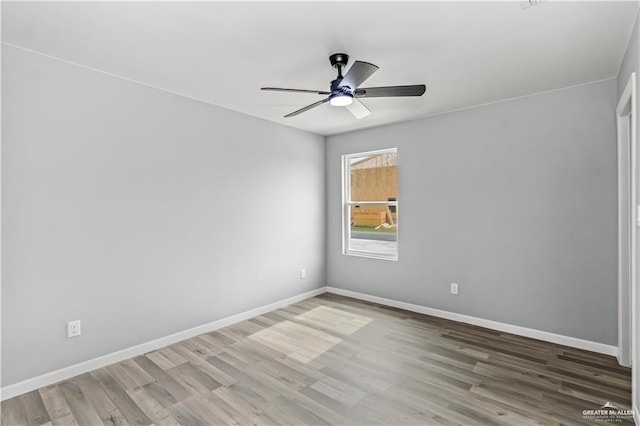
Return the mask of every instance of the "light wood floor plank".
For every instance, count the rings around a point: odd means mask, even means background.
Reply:
[[[79,426],[67,402],[57,385],[51,385],[38,389],[51,421],[53,426],[67,426]],[[2,405],[3,411],[6,400]]]
[[[164,407],[154,398],[151,395],[144,387],[141,387],[125,391],[145,414],[154,424],[165,421],[165,418],[169,416]]]
[[[136,425],[146,425],[151,424],[150,420],[140,408],[125,391],[115,378],[110,374],[108,370],[103,368],[95,371],[91,373],[101,385],[107,395],[120,411],[123,415],[129,424]]]
[[[91,402],[96,411],[105,425],[125,425],[126,421],[122,414],[109,398],[94,377],[89,374],[84,374],[74,378],[75,382],[84,394]]]
[[[75,418],[80,425],[97,425],[102,424],[102,420],[93,406],[75,382],[75,379],[74,379],[60,383],[58,386],[65,398]]]
[[[50,419],[41,397],[38,391],[32,391],[20,397],[24,408],[26,420],[28,425],[43,425],[49,423]]]
[[[2,407],[1,414],[2,425],[6,425],[10,426],[28,424],[26,415],[22,401],[20,397],[14,397],[2,403]]]

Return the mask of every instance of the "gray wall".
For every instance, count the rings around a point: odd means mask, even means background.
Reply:
[[[555,91],[389,126],[329,137],[327,149],[328,241],[328,284],[345,289],[612,345],[617,343],[616,134],[614,115],[616,100],[616,79],[606,81]],[[399,164],[399,260],[395,262],[341,255],[341,195],[340,156],[344,154],[398,146]],[[460,296],[449,295],[450,282],[460,283]]]
[[[2,206],[3,293],[2,298],[2,385],[6,385],[317,288],[325,284],[325,175],[323,138],[7,46],[2,48]],[[66,321],[82,319],[83,336],[66,340]],[[299,280],[299,268],[307,268],[307,280]]]

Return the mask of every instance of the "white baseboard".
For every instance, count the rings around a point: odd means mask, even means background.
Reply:
[[[617,356],[617,347],[600,343],[552,333],[534,329],[503,323],[451,312],[394,300],[327,286],[326,291],[332,293],[410,311],[474,325],[522,336],[595,352],[613,356]]]
[[[70,378],[85,373],[134,357],[165,347],[169,345],[243,321],[300,301],[313,297],[326,292],[326,286],[317,289],[231,316],[157,339],[99,357],[70,366],[7,386],[0,389],[0,402],[8,399]]]

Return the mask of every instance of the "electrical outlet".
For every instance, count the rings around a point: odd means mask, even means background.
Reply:
[[[305,279],[306,277],[306,269],[301,269],[300,272],[300,279]]]
[[[450,293],[453,295],[458,295],[458,284],[456,283],[451,283],[450,286]]]
[[[80,336],[81,334],[81,322],[82,321],[79,320],[75,321],[68,322],[67,327],[67,336],[68,338]]]

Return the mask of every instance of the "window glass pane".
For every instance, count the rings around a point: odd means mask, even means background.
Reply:
[[[385,204],[377,204],[357,205],[349,206],[350,224],[350,233],[348,241],[348,245],[349,250],[387,256],[397,256],[397,237],[398,221],[397,208],[395,213],[391,213],[391,208]]]
[[[398,167],[397,152],[394,151],[365,156],[350,157],[350,201],[388,201],[397,199],[398,186],[397,171]]]

